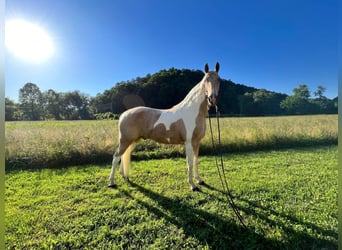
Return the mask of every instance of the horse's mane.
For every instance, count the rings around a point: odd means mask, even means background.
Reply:
[[[199,98],[199,96],[202,92],[203,88],[202,83],[202,81],[201,81],[195,85],[181,102],[175,105],[173,108],[179,108],[190,105]]]

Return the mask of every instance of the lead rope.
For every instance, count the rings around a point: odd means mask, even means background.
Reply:
[[[220,125],[219,120],[219,113],[218,108],[219,107],[215,106],[216,109],[217,127],[218,142],[217,145],[215,143],[213,133],[211,120],[210,115],[208,115],[209,119],[209,124],[211,136],[212,143],[214,150],[218,154],[215,154],[215,159],[216,165],[218,172],[219,177],[222,185],[223,191],[227,196],[227,199],[230,206],[231,207],[241,223],[246,230],[248,228],[247,227],[244,222],[242,217],[238,210],[236,205],[235,204],[229,188],[224,168],[222,152],[221,147]],[[219,166],[218,157],[220,157],[220,165],[222,166]]]

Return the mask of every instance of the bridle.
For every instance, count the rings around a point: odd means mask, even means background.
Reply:
[[[218,95],[216,91],[215,86],[214,87],[212,83],[211,86],[212,84],[212,93],[209,97],[208,92],[209,91],[205,90],[205,97],[207,101],[208,104],[210,104],[208,108],[212,107],[214,106],[212,102],[213,96],[215,99],[217,103],[217,101]],[[216,104],[215,105],[216,107]]]

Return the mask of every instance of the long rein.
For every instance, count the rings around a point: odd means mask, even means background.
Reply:
[[[214,151],[218,153],[216,154],[215,155],[215,160],[218,173],[222,185],[223,191],[226,194],[228,202],[230,206],[231,207],[241,223],[246,230],[248,226],[246,226],[242,217],[238,210],[238,209],[234,202],[233,197],[230,191],[227,180],[224,167],[221,143],[220,126],[219,117],[220,119],[220,113],[218,110],[217,104],[215,107],[216,111],[217,127],[217,144],[215,143],[210,114],[208,114],[210,131],[211,135],[211,138]],[[220,165],[219,162],[218,157],[220,160]]]

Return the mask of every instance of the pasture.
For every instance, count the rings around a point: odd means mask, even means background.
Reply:
[[[92,163],[110,163],[118,140],[117,120],[101,120],[99,121],[54,121],[32,122],[6,122],[5,127],[5,147],[6,169],[59,167]],[[227,153],[284,148],[337,144],[338,132],[338,126],[337,115],[317,115],[313,116],[294,116],[247,118],[221,118],[222,148]],[[164,145],[146,140],[138,144],[133,155],[134,159],[149,159],[185,156],[183,146]],[[200,155],[207,155],[215,153],[212,148],[208,124],[206,135],[201,142]],[[212,118],[214,128],[216,120]]]
[[[242,228],[222,192],[210,145],[209,130],[201,145],[199,171],[208,186],[202,188],[202,192],[191,192],[186,180],[186,169],[183,148],[178,146],[161,146],[149,141],[141,142],[133,155],[130,183],[118,178],[118,189],[107,189],[111,159],[116,143],[117,121],[45,122],[28,122],[6,123],[6,209],[6,246],[10,249],[180,249],[337,249],[337,115],[327,116],[273,117],[255,118],[225,118],[221,120],[221,134],[224,153],[224,161],[229,185],[238,207],[249,230]]]

